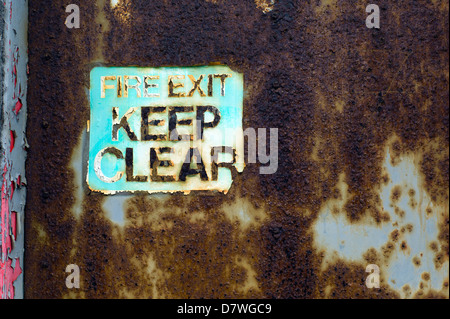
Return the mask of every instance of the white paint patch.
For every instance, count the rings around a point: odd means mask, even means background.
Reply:
[[[403,298],[411,297],[420,290],[420,284],[424,285],[422,291],[425,293],[431,289],[438,291],[442,291],[448,295],[448,290],[443,290],[443,281],[448,280],[449,266],[448,260],[437,270],[434,262],[435,254],[429,247],[432,242],[438,243],[439,224],[444,222],[445,216],[448,216],[448,205],[440,206],[436,205],[425,191],[419,173],[417,156],[405,155],[399,159],[395,165],[392,164],[390,152],[388,147],[386,154],[384,168],[389,178],[389,183],[380,186],[381,209],[390,215],[391,221],[377,225],[373,221],[365,220],[360,224],[350,224],[344,212],[343,208],[348,198],[347,187],[343,173],[338,186],[343,194],[342,198],[329,200],[322,209],[313,228],[314,234],[314,245],[325,254],[321,270],[325,270],[338,258],[347,261],[365,263],[363,256],[369,249],[373,248],[380,252],[389,241],[392,232],[399,230],[399,239],[395,242],[391,257],[384,260],[379,266],[381,270],[381,276],[386,279],[385,283],[400,293]],[[400,187],[402,191],[398,199],[393,203],[391,199],[392,190],[396,187]],[[430,275],[430,281],[424,282],[421,275],[426,272]],[[407,295],[402,289],[407,284],[411,289]],[[401,249],[401,242],[407,243],[407,249]],[[413,264],[413,260],[420,261],[418,265]]]
[[[74,175],[73,178],[74,191],[73,192],[75,201],[72,207],[72,212],[78,219],[82,213],[82,205],[84,196],[82,184],[83,182],[82,171],[83,173],[83,142],[87,137],[84,129],[82,135],[78,143],[73,152],[70,164]]]
[[[150,282],[152,286],[152,299],[159,299],[164,297],[164,295],[162,291],[160,291],[159,286],[163,287],[165,286],[164,281],[167,279],[162,270],[157,267],[157,265],[156,261],[152,255],[150,255],[148,259],[148,263],[147,272],[149,276]]]
[[[239,289],[242,293],[255,292],[260,291],[259,285],[257,279],[257,275],[256,271],[252,268],[251,264],[247,258],[238,256],[240,257],[236,257],[236,261],[235,261],[237,265],[245,269],[246,273],[246,279],[242,286],[238,287],[238,291]]]
[[[244,231],[248,230],[250,227],[254,228],[258,228],[268,217],[268,215],[264,208],[255,208],[251,202],[244,198],[238,198],[235,203],[229,204],[223,204],[222,208],[228,220],[233,224],[238,223],[240,228]]]

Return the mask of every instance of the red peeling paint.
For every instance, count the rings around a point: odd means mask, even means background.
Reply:
[[[17,233],[17,212],[12,211],[11,214],[11,231],[15,242],[16,239]]]
[[[17,115],[21,109],[23,105],[20,99],[21,98],[19,98],[15,105],[14,110],[15,114]]]
[[[12,200],[15,189],[15,184],[12,180],[11,185],[11,189],[10,187],[11,192],[10,197]]]
[[[5,165],[3,173],[3,179],[1,193],[1,228],[2,244],[1,249],[2,247],[1,255],[2,263],[3,263],[8,253],[8,248],[11,248],[10,240],[7,235],[9,232],[9,217],[8,219],[9,211],[9,201],[10,199],[8,195],[7,183],[6,174],[8,171],[8,167],[9,166]]]
[[[7,174],[9,170],[7,163],[4,168],[2,176],[1,199],[1,244],[0,275],[1,299],[13,299],[15,294],[13,283],[22,272],[19,258],[15,259],[15,266],[13,269],[12,264],[13,260],[8,255],[12,249],[12,240],[10,235],[11,231],[15,239],[17,232],[17,212],[10,212],[10,201],[15,188],[14,183],[9,184],[11,188],[8,188],[8,181]],[[9,222],[9,218],[11,218],[11,225]],[[7,195],[11,192],[11,196]]]
[[[11,153],[14,148],[15,142],[15,138],[14,133],[11,129],[10,132],[10,151]]]
[[[12,267],[13,260],[9,256],[13,248],[12,244],[17,235],[17,212],[10,212],[10,202],[15,190],[15,183],[11,182],[7,175],[10,171],[8,164],[5,164],[2,176],[1,199],[1,217],[0,221],[1,229],[1,247],[0,270],[0,275],[1,299],[13,299],[15,295],[14,286],[14,282],[22,272],[19,258],[15,259],[15,268]],[[14,145],[14,132],[10,130],[11,134],[11,152]],[[19,176],[18,180],[22,179]]]
[[[0,286],[7,288],[3,291],[2,289],[2,294],[1,299],[14,299],[15,292],[13,283],[19,276],[22,272],[22,269],[20,267],[20,260],[16,258],[16,263],[15,268],[12,268],[12,261],[9,257],[5,263],[1,262],[0,265]]]

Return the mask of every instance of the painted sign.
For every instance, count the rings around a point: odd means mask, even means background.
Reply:
[[[188,192],[200,190],[212,190],[227,192],[231,186],[233,171],[242,172],[244,168],[242,119],[243,115],[243,76],[225,66],[216,65],[212,66],[144,68],[138,67],[97,67],[92,70],[90,76],[90,92],[89,157],[87,181],[90,189],[108,194],[123,192]]]

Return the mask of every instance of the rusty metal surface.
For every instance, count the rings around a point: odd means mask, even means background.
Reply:
[[[29,50],[28,137],[25,276],[25,298],[380,298],[437,297],[448,298],[449,134],[448,1],[378,1],[382,17],[381,30],[365,28],[365,2],[327,0],[315,1],[205,0],[165,1],[119,0],[112,8],[109,1],[80,1],[81,29],[68,29],[64,26],[66,1],[55,0],[46,6],[35,0],[29,6]],[[95,65],[148,67],[205,65],[217,61],[244,75],[244,128],[279,128],[279,169],[274,175],[260,175],[258,165],[251,165],[237,175],[228,194],[150,195],[109,196],[89,191],[85,183],[86,125],[89,115],[89,72]],[[81,287],[70,291],[65,285],[65,267],[71,263],[81,266]],[[381,289],[368,289],[365,284],[367,264],[377,264],[381,270]]]

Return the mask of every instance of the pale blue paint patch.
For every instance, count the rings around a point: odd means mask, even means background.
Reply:
[[[326,213],[320,215],[315,226],[315,233],[320,234],[320,238],[327,247],[327,250],[336,252],[344,258],[352,261],[359,260],[363,254],[367,251],[368,247],[380,247],[387,241],[390,229],[367,225],[353,225],[349,223],[346,216],[342,214],[334,215],[328,210]]]
[[[316,246],[325,252],[324,268],[332,264],[336,257],[353,262],[363,262],[363,255],[372,247],[379,252],[390,240],[390,234],[395,230],[405,229],[396,243],[391,258],[378,265],[387,279],[387,284],[399,292],[403,297],[407,297],[401,289],[408,284],[412,290],[411,296],[420,289],[419,286],[422,281],[422,274],[426,272],[430,274],[430,282],[426,283],[429,289],[442,290],[442,284],[448,277],[448,260],[441,268],[436,269],[434,262],[435,253],[429,249],[430,242],[438,242],[438,224],[448,207],[435,206],[427,193],[423,191],[416,163],[412,157],[405,156],[398,164],[392,166],[390,154],[388,150],[384,166],[390,178],[388,185],[380,186],[381,209],[390,214],[391,221],[376,226],[371,220],[365,220],[359,224],[351,224],[343,213],[343,208],[349,196],[343,176],[338,186],[343,190],[343,201],[331,200],[323,207],[314,226],[315,237],[314,241]],[[401,186],[402,194],[397,203],[392,203],[390,197],[394,186]],[[404,241],[409,248],[405,251],[400,249],[400,245]],[[414,257],[420,258],[420,265],[416,266],[413,262]],[[335,214],[331,213],[333,208],[339,208],[341,213]],[[431,208],[433,213],[427,216],[426,209]],[[404,212],[404,216],[395,213],[396,209]],[[411,207],[412,199],[416,203],[415,208]],[[408,226],[412,226],[412,232],[407,231]],[[409,194],[409,190],[414,190],[414,195]]]
[[[107,212],[107,217],[113,222],[121,226],[125,226],[125,216],[124,205],[127,200],[133,197],[130,195],[118,195],[116,196],[112,196],[106,198],[103,204],[103,210]]]

